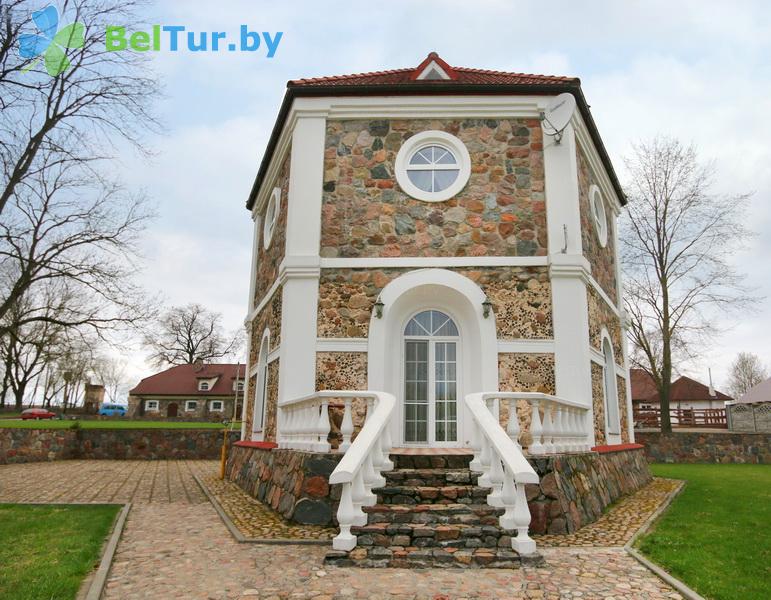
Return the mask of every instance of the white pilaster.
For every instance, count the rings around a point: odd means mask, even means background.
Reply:
[[[279,373],[279,403],[315,392],[315,373],[319,267],[324,148],[326,121],[324,114],[310,114],[298,116],[292,137],[287,215],[286,253],[280,269],[282,285],[282,322]]]
[[[549,262],[552,291],[552,307],[554,334],[555,379],[556,395],[585,405],[592,410],[592,402],[588,308],[586,289],[589,264],[582,254],[581,227],[575,133],[572,124],[565,129],[560,145],[556,143],[552,137],[544,136],[544,160]],[[589,420],[591,443],[594,445],[593,414]]]

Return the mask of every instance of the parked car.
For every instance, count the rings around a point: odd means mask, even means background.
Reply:
[[[113,404],[103,404],[98,411],[98,415],[105,416],[118,416],[122,417],[126,415],[127,408],[123,405]]]
[[[42,419],[52,419],[56,417],[56,414],[46,409],[40,408],[29,408],[22,411],[20,419],[24,420],[28,420],[33,419],[37,420]]]

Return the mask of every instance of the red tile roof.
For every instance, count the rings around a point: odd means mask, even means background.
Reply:
[[[154,375],[142,379],[136,387],[129,391],[129,395],[169,395],[202,396],[230,396],[234,395],[233,382],[236,377],[243,379],[246,367],[242,364],[186,364],[172,367]],[[198,379],[219,377],[209,391],[198,391]]]
[[[699,401],[715,400],[722,401],[727,401],[733,398],[716,390],[714,396],[709,395],[709,387],[689,377],[681,376],[672,383],[670,402]],[[630,369],[632,400],[658,403],[659,397],[653,380],[647,372],[641,369]]]
[[[287,90],[246,204],[247,209],[252,210],[258,192],[261,187],[295,98],[306,97],[388,95],[473,94],[481,95],[494,94],[514,94],[557,95],[561,93],[571,93],[576,99],[577,105],[614,188],[622,204],[626,204],[626,198],[598,131],[583,93],[578,78],[508,72],[450,66],[433,51],[417,67],[344,75],[291,80],[287,84]],[[418,75],[433,61],[449,75],[450,79],[418,79]]]
[[[460,67],[451,67],[433,51],[418,67],[353,74],[291,80],[289,86],[299,87],[316,86],[373,86],[416,83],[441,84],[455,83],[460,84],[505,85],[527,85],[579,83],[578,78],[508,72]],[[418,80],[417,78],[433,60],[449,75],[450,79],[428,79]]]

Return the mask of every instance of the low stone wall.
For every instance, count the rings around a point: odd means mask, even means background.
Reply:
[[[527,485],[527,496],[532,516],[531,531],[535,533],[570,533],[599,518],[606,506],[623,496],[635,491],[650,481],[651,477],[642,447],[612,452],[593,452],[529,459],[541,479],[540,485]],[[288,520],[306,524],[334,525],[341,486],[330,486],[327,479],[343,455],[312,453],[293,450],[249,447],[236,445],[229,453],[226,476],[255,498],[270,506]],[[425,469],[433,464],[427,455]]]
[[[221,430],[198,429],[24,429],[2,428],[0,432],[0,464],[35,462],[71,459],[219,459],[223,435]],[[240,438],[240,431],[228,432],[231,445]]]
[[[282,449],[269,449],[235,445],[229,453],[226,471],[227,478],[235,482],[249,494],[275,510],[285,518],[303,524],[330,525],[334,523],[341,486],[329,486],[329,478],[343,454],[324,454]]]
[[[573,532],[584,526],[597,520],[608,505],[625,495],[635,492],[652,480],[642,448],[561,455],[528,460],[540,476],[540,484],[525,486],[532,519],[530,529],[534,533],[564,534]]]
[[[771,433],[701,432],[687,432],[677,431],[667,434],[645,431],[647,432],[635,432],[635,440],[644,445],[647,459],[651,462],[676,463],[741,463],[764,464],[771,463]]]

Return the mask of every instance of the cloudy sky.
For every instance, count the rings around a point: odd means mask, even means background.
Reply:
[[[166,0],[148,8],[147,22],[183,26],[192,31],[225,31],[235,36],[243,23],[255,31],[284,32],[275,56],[269,60],[262,49],[254,53],[200,53],[160,51],[151,55],[166,92],[157,107],[167,125],[167,134],[151,141],[157,154],[150,162],[124,156],[125,179],[133,186],[145,188],[158,205],[159,218],[147,235],[145,251],[149,259],[144,279],[149,288],[161,290],[170,305],[196,301],[224,314],[227,327],[236,328],[245,316],[249,274],[251,222],[244,206],[288,79],[415,66],[431,51],[436,51],[451,65],[580,77],[597,124],[622,180],[625,176],[622,159],[632,142],[663,133],[697,144],[702,158],[716,161],[716,192],[754,192],[746,220],[758,234],[748,249],[733,256],[758,291],[771,299],[771,144],[771,5],[765,2],[652,1],[598,2],[483,0],[474,1],[300,2]],[[704,380],[710,366],[718,385],[725,381],[728,363],[738,351],[753,351],[770,363],[771,308],[764,300],[757,314],[720,321],[726,330],[714,347],[706,348],[689,373]],[[131,359],[132,376],[148,374],[139,351]]]

